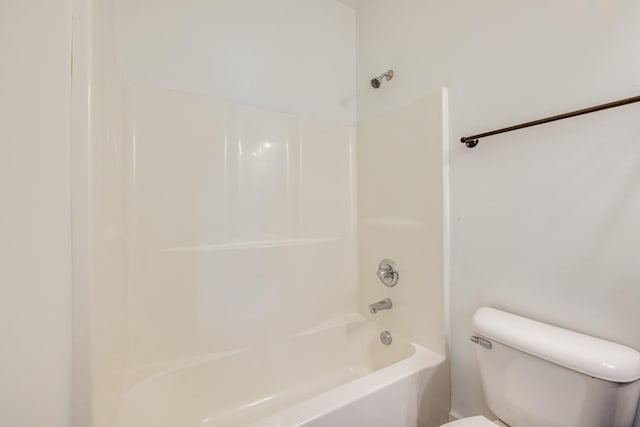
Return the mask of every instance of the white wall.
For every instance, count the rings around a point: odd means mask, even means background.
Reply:
[[[307,116],[348,124],[355,123],[355,95],[354,90],[355,68],[355,13],[353,9],[335,0],[308,0],[303,2],[292,0],[218,0],[210,2],[198,0],[176,1],[114,0],[117,16],[118,57],[123,70],[129,79],[148,84],[196,94],[213,96],[242,104],[265,107],[288,113],[301,113]]]
[[[640,349],[640,313],[636,306],[640,296],[637,244],[640,227],[640,156],[636,136],[640,130],[640,107],[635,105],[492,138],[471,151],[457,142],[461,136],[615,99],[636,95],[640,87],[640,3],[633,1],[571,1],[509,2],[496,0],[468,1],[373,0],[358,11],[358,117],[369,118],[399,107],[444,85],[450,89],[451,121],[451,286],[453,389],[453,410],[461,415],[488,414],[481,391],[473,346],[468,342],[470,317],[478,306],[491,305]],[[393,85],[378,93],[367,91],[368,79],[391,66],[397,72]]]
[[[0,425],[18,427],[45,425],[55,427],[69,427],[70,417],[71,347],[71,287],[69,159],[71,14],[69,1],[10,0],[0,3],[0,50],[3,56],[0,75],[0,192],[3,198],[0,214],[0,336],[2,341],[0,353]]]

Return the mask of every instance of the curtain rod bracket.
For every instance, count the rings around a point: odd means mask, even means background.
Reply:
[[[479,139],[473,139],[465,137],[462,137],[460,141],[465,144],[468,148],[472,148],[478,145],[479,141]]]

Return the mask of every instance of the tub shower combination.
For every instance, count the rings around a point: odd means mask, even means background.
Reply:
[[[93,102],[119,118],[94,131],[96,141],[115,144],[108,160],[119,167],[93,168],[94,180],[107,189],[94,198],[110,209],[92,209],[93,221],[111,231],[117,223],[124,232],[99,234],[119,243],[112,262],[107,256],[103,275],[94,287],[103,293],[98,308],[91,368],[96,380],[90,384],[94,425],[121,427],[276,427],[311,426],[432,427],[447,421],[449,406],[449,371],[442,347],[430,348],[432,341],[444,342],[439,311],[423,309],[427,301],[441,305],[440,276],[430,277],[396,248],[397,260],[408,267],[406,277],[389,258],[375,264],[388,253],[366,252],[373,247],[359,239],[392,231],[419,241],[430,226],[421,215],[425,210],[411,199],[412,212],[396,202],[397,212],[370,212],[360,219],[362,175],[355,149],[356,127],[352,121],[327,119],[174,88],[113,77],[106,68],[102,69]],[[402,122],[405,116],[434,117],[433,133],[440,132],[441,94],[373,126],[385,125],[390,133],[409,128]],[[387,88],[395,73],[391,69],[370,81],[373,89]],[[422,264],[427,250],[399,244]],[[131,18],[128,2],[117,2],[123,22]],[[440,159],[407,146],[405,156]],[[135,38],[123,37],[116,49],[128,52]],[[144,55],[122,56],[144,69]],[[442,141],[421,136],[411,143],[426,151],[422,140]],[[427,132],[423,122],[410,122],[421,132]],[[358,272],[366,267],[370,275],[359,281]],[[437,251],[442,250],[438,238],[430,239]],[[342,18],[343,5],[330,11]],[[419,202],[436,211],[427,197]],[[105,46],[113,41],[105,30]],[[419,173],[436,170],[420,166]],[[134,22],[127,31],[138,31]],[[139,44],[149,43],[146,34]],[[121,92],[112,88],[122,83]]]

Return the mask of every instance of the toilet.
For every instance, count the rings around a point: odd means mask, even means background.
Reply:
[[[485,399],[489,407],[498,418],[495,422],[481,416],[469,417],[445,424],[441,427],[494,427],[502,425],[513,427],[632,427],[640,394],[640,352],[619,344],[564,329],[488,307],[482,307],[473,315],[471,340],[475,345]]]

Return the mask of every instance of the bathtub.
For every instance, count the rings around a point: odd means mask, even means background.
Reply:
[[[447,421],[449,405],[449,384],[447,363],[442,356],[395,335],[389,347],[381,343],[376,323],[355,315],[347,319],[300,333],[288,338],[271,339],[263,346],[236,350],[166,366],[153,372],[139,373],[122,396],[118,427],[211,427],[216,426],[285,427],[294,426],[317,427],[350,427],[365,426],[396,427],[437,426]]]

